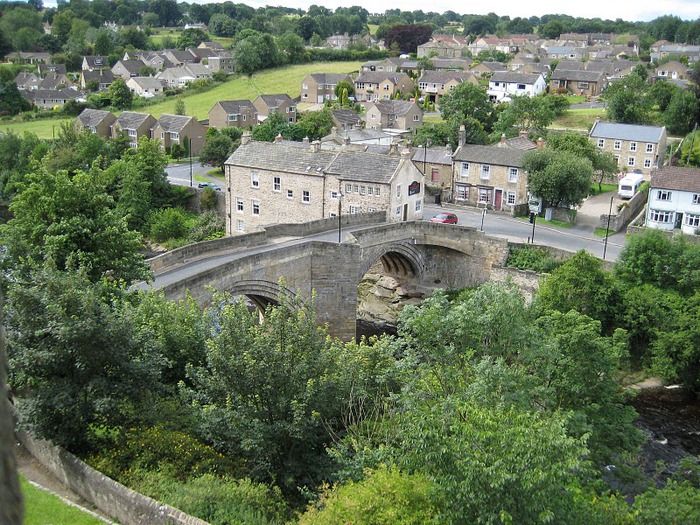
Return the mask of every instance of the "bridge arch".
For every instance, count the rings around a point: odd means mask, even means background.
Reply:
[[[426,264],[423,255],[414,245],[411,241],[407,240],[368,250],[362,256],[362,262],[359,269],[359,274],[360,280],[368,272],[371,267],[377,260],[381,260],[385,272],[390,275],[400,277],[420,277],[425,270]]]
[[[226,287],[226,290],[235,295],[244,295],[249,298],[263,314],[269,305],[278,305],[283,301],[291,305],[295,304],[296,295],[288,288],[282,284],[263,280],[239,280]]]

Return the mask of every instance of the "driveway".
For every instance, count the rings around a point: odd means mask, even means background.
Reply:
[[[595,229],[599,227],[599,219],[600,215],[608,215],[610,208],[611,197],[613,199],[612,206],[612,213],[615,214],[618,205],[624,202],[618,195],[616,191],[596,195],[587,198],[579,209],[576,218],[576,225]]]

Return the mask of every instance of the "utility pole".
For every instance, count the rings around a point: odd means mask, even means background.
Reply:
[[[609,211],[607,219],[606,232],[604,241],[603,260],[605,261],[606,256],[606,252],[608,243],[609,229],[611,217],[612,208],[614,196],[611,196],[610,201]]]

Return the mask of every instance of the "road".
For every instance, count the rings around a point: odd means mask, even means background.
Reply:
[[[166,169],[167,177],[169,182],[174,185],[185,186],[190,186],[190,164],[187,160],[183,162],[177,162],[169,164]],[[194,177],[197,176],[206,180],[212,182],[222,185],[221,180],[207,175],[207,171],[213,169],[209,166],[202,166],[196,158],[191,163],[192,173],[192,182],[195,188],[198,182]]]
[[[574,225],[569,228],[562,228],[545,225],[538,221],[535,227],[534,240],[536,244],[541,244],[570,251],[576,251],[583,249],[600,258],[603,258],[604,239],[593,235],[592,228]],[[532,236],[532,225],[524,218],[514,218],[510,216],[491,212],[487,212],[483,219],[483,230],[486,234],[504,238],[516,242],[527,242]],[[453,212],[458,216],[460,225],[482,229],[482,210],[447,206],[425,205],[424,210],[424,217],[428,219],[437,213],[447,211]],[[626,240],[625,232],[609,236],[605,259],[609,261],[615,261],[623,247]]]

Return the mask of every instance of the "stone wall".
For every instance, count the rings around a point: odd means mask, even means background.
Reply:
[[[610,225],[609,229],[618,233],[627,226],[638,214],[647,202],[648,192],[638,192],[617,211],[617,213],[610,216]],[[599,217],[599,227],[604,229],[607,227],[608,215],[602,213]]]
[[[541,280],[545,274],[539,274],[530,270],[521,270],[514,268],[504,267],[502,268],[494,268],[491,274],[491,279],[493,282],[502,283],[510,282],[517,286],[524,297],[527,304],[531,303],[535,294],[539,288]]]
[[[126,525],[208,525],[207,522],[186,514],[175,508],[138,493],[105,476],[66,451],[43,440],[35,439],[25,432],[18,432],[17,437],[22,445],[29,451],[34,458],[46,468],[62,483],[105,514]]]

